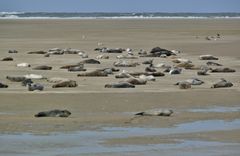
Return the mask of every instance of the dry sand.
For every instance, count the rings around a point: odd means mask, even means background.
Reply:
[[[200,120],[220,119],[231,120],[240,118],[239,112],[214,113],[194,113],[183,111],[190,108],[201,108],[215,106],[239,106],[240,102],[240,32],[240,20],[224,19],[212,20],[182,20],[171,19],[167,20],[0,20],[0,58],[11,56],[15,58],[13,62],[0,62],[0,81],[9,85],[8,89],[0,89],[0,133],[25,132],[40,133],[74,131],[110,126],[166,127],[181,123]],[[138,86],[134,89],[105,89],[104,84],[111,82],[117,82],[113,75],[106,78],[94,78],[76,77],[77,73],[71,73],[58,68],[63,65],[77,63],[83,59],[76,55],[51,56],[47,59],[41,55],[28,55],[27,51],[44,50],[55,47],[64,48],[74,48],[82,50],[88,53],[90,58],[94,58],[100,53],[92,51],[100,41],[104,46],[112,48],[118,47],[125,48],[132,48],[136,54],[141,48],[148,51],[157,46],[168,49],[176,49],[182,52],[179,56],[190,59],[198,66],[207,62],[198,60],[198,56],[202,54],[211,54],[220,58],[219,62],[238,71],[234,73],[211,74],[208,76],[198,77],[206,83],[188,90],[180,90],[173,84],[178,81],[197,76],[195,71],[184,70],[181,75],[167,75],[158,79],[143,86]],[[24,75],[30,73],[41,74],[47,77],[64,77],[76,80],[79,86],[75,88],[52,89],[51,84],[43,80],[37,81],[45,85],[45,90],[41,92],[29,92],[18,83],[8,81],[5,77],[9,75]],[[155,108],[172,108],[175,112],[172,117],[167,118],[155,117],[139,118],[128,123],[134,112]],[[40,119],[34,118],[34,113],[51,109],[69,109],[73,114],[68,118],[48,118]],[[217,141],[223,141],[227,138],[231,142],[239,142],[240,131],[213,132],[196,136],[200,139],[206,139],[208,135],[215,136]],[[27,62],[33,66],[45,64],[53,67],[52,71],[36,71],[29,69],[16,68],[16,63]],[[211,84],[220,78],[225,78],[234,84],[232,88],[218,89],[210,89]],[[100,60],[102,65],[85,65],[88,70],[105,67],[111,67],[118,54],[110,54],[110,60]],[[216,35],[218,32],[223,37],[216,41],[208,41],[204,38],[209,35]],[[154,58],[154,63],[166,62],[172,64],[169,58]],[[131,71],[143,71],[146,66],[142,65],[136,68],[119,68]],[[140,140],[145,143],[160,143],[165,142],[156,140],[152,142],[151,138]],[[8,54],[8,49],[15,49],[20,52],[16,54]],[[196,138],[194,134],[186,134],[180,138]],[[149,58],[141,58],[133,61],[140,62]],[[138,142],[140,138],[135,138],[134,143]],[[223,133],[230,137],[221,137]],[[169,136],[166,141],[172,140]],[[129,143],[129,139],[125,143]]]

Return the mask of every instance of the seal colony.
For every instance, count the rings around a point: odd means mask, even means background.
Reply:
[[[203,65],[195,65],[193,61],[187,58],[180,57],[180,51],[176,50],[168,50],[164,48],[156,47],[152,48],[149,52],[141,49],[137,52],[130,48],[125,49],[123,48],[111,48],[103,47],[101,48],[95,48],[96,53],[108,53],[106,54],[97,55],[97,60],[93,58],[88,58],[89,56],[85,51],[69,48],[62,49],[60,48],[54,48],[47,50],[30,51],[26,54],[37,55],[47,55],[51,56],[58,55],[62,57],[69,54],[73,55],[80,56],[84,59],[77,63],[60,66],[56,69],[51,66],[46,64],[42,65],[31,65],[25,62],[16,64],[14,68],[20,68],[27,71],[32,66],[33,66],[32,70],[37,71],[42,71],[41,73],[62,69],[67,69],[67,72],[77,73],[75,78],[71,80],[66,78],[47,78],[40,74],[14,75],[6,75],[6,79],[12,82],[18,82],[22,83],[22,86],[27,86],[29,91],[36,91],[34,90],[42,91],[49,88],[45,83],[54,83],[51,88],[77,88],[79,87],[77,79],[81,77],[105,77],[114,76],[116,80],[122,79],[116,82],[110,82],[101,85],[105,88],[137,88],[138,85],[148,85],[148,81],[154,83],[167,75],[179,75],[184,74],[188,70],[199,70],[195,73],[200,76],[206,76],[217,73],[227,73],[235,73],[237,70],[227,67],[217,62],[222,58],[208,54],[199,56],[198,60],[202,61]],[[189,79],[182,81],[179,78],[179,82],[173,82],[172,85],[178,85],[180,89],[191,89],[193,85],[196,87],[205,83],[194,75],[191,76],[195,78],[188,77]],[[235,86],[234,84],[224,79],[217,83],[209,81],[212,85],[207,88],[222,88]],[[104,66],[104,59],[109,62],[108,60],[111,56],[112,59],[112,67],[99,68],[100,66]],[[14,61],[14,57],[7,57],[2,59],[2,61]],[[165,59],[165,63],[156,62],[154,58],[160,58]],[[22,53],[16,50],[10,50],[7,52],[11,54]],[[125,69],[129,69],[132,70],[134,68],[141,68],[143,71],[138,71],[134,70],[130,72]],[[1,88],[6,88],[11,87],[11,85],[5,84],[1,84]],[[39,80],[46,81],[43,83],[34,83],[34,80]],[[138,61],[141,57],[144,61]],[[121,53],[121,55],[115,55]],[[89,68],[90,65],[93,68]],[[143,58],[147,57],[147,59]]]

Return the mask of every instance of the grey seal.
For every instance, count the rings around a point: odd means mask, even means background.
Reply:
[[[98,70],[94,70],[96,71],[87,72],[78,74],[77,76],[80,77],[86,76],[87,77],[107,77],[108,75],[106,72]]]
[[[107,84],[106,83],[105,88],[135,88],[135,86],[134,85],[127,82],[118,82],[120,83],[115,83]]]
[[[23,76],[8,76],[5,78],[13,82],[21,82],[25,80],[26,78]]]
[[[11,57],[6,57],[1,60],[2,61],[13,61],[13,58]]]
[[[80,64],[100,64],[100,61],[93,59],[86,59],[88,60],[84,60],[80,62],[78,63]]]
[[[8,88],[8,85],[1,83],[0,84],[0,88]]]
[[[76,82],[77,81],[70,80],[67,80],[63,81],[53,85],[52,88],[68,87],[77,87],[78,86]]]
[[[173,114],[173,110],[169,109],[156,109],[154,110],[149,110],[137,113],[134,115],[141,116],[171,116]]]
[[[37,66],[32,69],[34,70],[52,70],[52,67],[51,66],[43,65],[39,65],[41,66]]]
[[[40,112],[34,115],[36,117],[67,117],[71,115],[71,112],[67,110],[61,110],[55,109],[57,110],[53,110]]]
[[[40,90],[38,91],[43,91],[44,87],[42,84],[37,83],[35,84],[28,84],[28,90],[31,91]]]
[[[214,68],[216,69],[212,69],[211,72],[214,73],[227,73],[236,72],[236,70],[235,69],[227,68]]]
[[[234,85],[232,83],[222,78],[221,77],[220,81],[217,82],[212,85],[211,88],[220,88],[231,87]]]

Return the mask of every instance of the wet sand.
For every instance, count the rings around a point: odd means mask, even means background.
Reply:
[[[8,84],[9,88],[0,90],[0,133],[23,133],[44,134],[54,132],[73,132],[83,130],[94,130],[104,127],[153,127],[157,128],[172,127],[177,124],[202,120],[224,120],[229,121],[240,118],[239,111],[233,112],[189,112],[185,110],[199,108],[208,108],[212,106],[239,107],[240,101],[239,95],[240,91],[240,20],[224,19],[212,20],[175,20],[168,20],[0,20],[0,58],[10,56],[14,58],[13,62],[0,62],[0,82]],[[63,48],[75,48],[85,51],[91,59],[101,54],[92,50],[98,46],[99,41],[104,46],[112,48],[118,47],[125,48],[132,48],[136,55],[140,48],[148,51],[157,46],[168,49],[175,49],[181,51],[180,57],[192,60],[194,64],[199,65],[205,64],[207,62],[198,60],[198,56],[202,54],[211,54],[220,58],[218,62],[227,67],[236,69],[236,73],[212,73],[208,76],[197,76],[195,70],[185,70],[179,75],[167,75],[157,78],[155,82],[149,82],[143,86],[138,86],[133,89],[108,89],[103,87],[107,83],[120,81],[111,76],[104,78],[98,78],[76,77],[77,73],[71,73],[65,70],[59,69],[60,66],[77,63],[84,59],[77,55],[50,56],[46,58],[41,55],[30,55],[26,52],[37,50],[47,50],[54,47]],[[67,88],[55,89],[45,80],[34,81],[44,84],[45,90],[41,92],[30,92],[19,83],[8,81],[5,77],[9,75],[24,75],[29,73],[40,74],[46,77],[62,77],[77,80],[78,88]],[[239,131],[226,130],[222,132],[217,131],[213,132],[195,133],[184,134],[184,136],[169,136],[153,141],[149,135],[145,139],[138,138],[130,142],[134,144],[153,144],[175,142],[171,138],[209,140],[207,136],[212,136],[214,141],[239,143]],[[129,122],[136,112],[155,108],[170,108],[174,110],[173,116],[168,118],[156,117],[147,117],[137,118]],[[34,118],[34,114],[38,112],[53,109],[67,109],[73,113],[69,118]],[[197,77],[204,81],[203,85],[187,90],[181,90],[173,84],[178,81],[187,79],[193,77]],[[89,71],[100,68],[111,67],[118,54],[109,54],[110,60],[102,60],[100,65],[85,65]],[[37,71],[30,68],[17,68],[16,63],[27,62],[34,66],[46,64],[54,68],[50,71]],[[216,89],[211,89],[211,84],[220,78],[224,78],[232,82],[234,86],[230,88]],[[173,64],[169,58],[154,58],[154,63],[162,63]],[[205,41],[206,36],[215,35],[221,33],[221,39],[214,41]],[[141,65],[135,68],[120,68],[129,71],[143,71],[146,65]],[[15,49],[20,52],[16,54],[8,54],[8,49]],[[132,61],[141,62],[149,58],[140,58]],[[121,140],[121,144],[128,144],[128,140]],[[115,141],[109,144],[115,145]]]

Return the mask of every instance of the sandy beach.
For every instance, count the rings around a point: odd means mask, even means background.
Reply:
[[[72,133],[80,131],[92,130],[97,131],[104,127],[123,127],[162,128],[174,128],[176,125],[200,121],[212,121],[219,120],[228,122],[240,120],[240,51],[240,19],[138,19],[103,20],[99,19],[91,20],[7,20],[0,19],[0,59],[7,57],[13,57],[14,61],[0,61],[0,82],[8,85],[9,87],[0,89],[0,134],[32,133],[30,134]],[[42,55],[26,54],[30,51],[46,50],[57,47],[79,49],[86,52],[94,60],[100,53],[93,50],[98,47],[121,48],[131,48],[136,56],[140,49],[148,51],[157,46],[171,50],[175,49],[181,51],[178,57],[189,59],[196,65],[204,65],[208,61],[198,60],[200,54],[211,54],[219,58],[217,62],[227,67],[235,69],[235,73],[212,73],[206,76],[198,76],[195,70],[183,70],[182,74],[176,75],[167,74],[163,77],[157,77],[155,82],[149,82],[145,85],[140,85],[135,88],[122,89],[104,88],[105,84],[119,81],[113,74],[106,77],[77,77],[78,72],[70,72],[59,68],[64,65],[77,63],[84,59],[77,55],[53,55],[47,58]],[[239,148],[240,124],[236,129],[216,129],[190,132],[183,135],[179,133],[160,135],[149,134],[123,138],[118,137],[104,139],[103,144],[107,146],[162,144],[172,143],[177,144],[183,140],[217,141],[223,143],[238,143],[235,149]],[[38,91],[30,92],[19,83],[7,80],[5,76],[15,76],[30,74],[40,74],[47,78],[56,77],[70,78],[78,83],[78,88],[51,88],[52,84],[44,80],[35,80],[45,86],[44,91]],[[174,111],[172,117],[140,117],[132,120],[134,113],[155,108],[168,108]],[[67,109],[73,114],[67,118],[34,118],[35,113],[53,109]],[[204,81],[204,85],[196,86],[186,90],[181,90],[175,83],[192,77],[196,77]],[[111,67],[119,54],[107,54],[111,58],[100,60],[100,65],[86,64],[85,68],[89,71],[96,69]],[[233,87],[229,88],[211,89],[211,85],[222,77],[233,83]],[[145,66],[141,62],[150,58],[141,57],[131,61],[140,63],[137,67],[120,67],[119,70],[136,71],[144,71]],[[235,111],[206,111],[212,107],[237,107]],[[47,65],[54,67],[51,71],[32,70],[32,66]],[[154,63],[164,63],[174,65],[170,58],[158,58],[154,58]],[[31,68],[17,68],[15,64],[24,62],[31,64]],[[205,36],[213,36],[220,33],[221,39],[208,41]],[[20,51],[15,54],[7,53],[11,48]],[[207,109],[201,112],[188,111],[192,109]],[[109,155],[122,155],[118,153],[109,153]],[[126,155],[131,155],[131,151],[126,151]],[[100,152],[95,155],[105,155]]]

